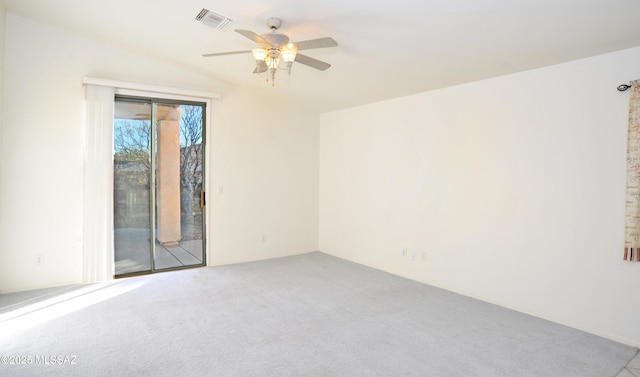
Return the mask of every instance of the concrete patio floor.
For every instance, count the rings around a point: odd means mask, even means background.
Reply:
[[[115,271],[116,275],[120,275],[151,270],[151,246],[149,234],[149,230],[145,229],[132,229],[116,229],[114,241],[115,247]],[[199,265],[203,263],[203,243],[202,239],[181,241],[175,246],[164,246],[155,241],[155,270],[160,270],[178,267]]]

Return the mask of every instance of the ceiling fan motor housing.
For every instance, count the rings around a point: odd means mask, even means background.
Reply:
[[[266,33],[261,35],[262,38],[269,42],[271,48],[280,49],[281,47],[286,45],[289,41],[289,37],[283,34],[277,33]]]

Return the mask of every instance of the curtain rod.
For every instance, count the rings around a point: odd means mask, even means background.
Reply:
[[[622,84],[617,87],[618,92],[619,91],[625,91],[632,87],[632,85],[628,84]]]

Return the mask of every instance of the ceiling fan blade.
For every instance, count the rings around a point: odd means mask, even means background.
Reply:
[[[259,44],[263,47],[270,47],[270,43],[259,35],[249,30],[235,29],[235,31],[244,36]]]
[[[243,51],[236,51],[230,52],[212,53],[204,54],[201,56],[206,57],[220,56],[229,55],[240,54],[247,53],[251,53],[251,51],[250,50],[247,50]]]
[[[263,61],[259,61],[258,65],[257,66],[254,70],[253,73],[256,74],[262,73],[267,71],[268,69],[268,68],[267,64]]]
[[[327,69],[331,66],[330,64],[305,55],[300,54],[296,54],[295,61],[313,68],[323,71]]]
[[[296,42],[294,44],[298,50],[312,49],[319,48],[334,47],[338,46],[337,42],[331,37],[327,37],[325,38],[321,38]]]

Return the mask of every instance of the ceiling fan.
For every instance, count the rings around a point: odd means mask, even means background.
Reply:
[[[282,26],[282,20],[274,17],[268,19],[267,24],[272,32],[259,35],[249,30],[236,29],[235,31],[244,36],[259,44],[261,47],[250,50],[216,53],[203,54],[203,57],[208,57],[248,53],[252,53],[253,57],[256,62],[256,67],[252,73],[258,73],[268,72],[267,83],[270,79],[273,87],[277,69],[281,69],[285,70],[290,74],[292,65],[294,61],[322,71],[326,70],[331,66],[330,64],[297,52],[301,50],[330,47],[334,47],[338,45],[334,39],[329,37],[308,40],[292,43],[287,35],[276,32]]]

